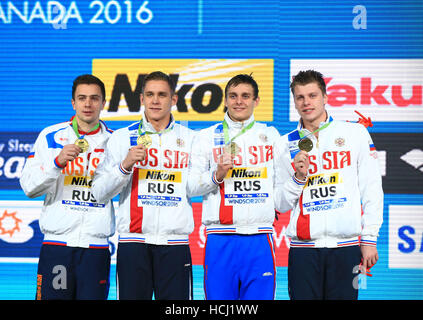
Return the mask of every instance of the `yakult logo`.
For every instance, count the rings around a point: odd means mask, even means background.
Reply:
[[[354,121],[358,120],[355,109],[367,117],[371,117],[373,122],[382,121],[423,121],[423,81],[421,74],[423,59],[383,60],[370,60],[358,59],[356,60],[291,60],[291,77],[296,75],[299,71],[313,69],[323,74],[327,89],[328,101],[325,107],[335,119]],[[299,118],[291,94],[290,99],[290,120],[296,122]]]
[[[412,105],[422,105],[422,85],[411,85],[411,88],[407,88],[402,85],[372,85],[372,78],[368,77],[362,77],[360,80],[360,87],[356,88],[348,84],[337,84],[331,85],[333,78],[324,78],[327,87],[328,101],[328,105],[335,107],[346,105],[355,105],[358,103],[362,105],[370,105],[374,104],[381,105],[394,105],[398,107],[406,107]],[[404,97],[410,95],[410,91],[412,92],[411,97]],[[390,91],[390,95],[385,94]]]

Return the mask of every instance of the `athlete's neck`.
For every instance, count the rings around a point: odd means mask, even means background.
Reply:
[[[90,132],[99,122],[99,120],[98,119],[92,122],[86,122],[82,120],[77,117],[76,116],[76,120],[78,125],[78,130],[86,133]]]
[[[248,121],[251,117],[251,114],[248,118],[244,119],[245,118],[241,119],[236,119],[232,116],[229,113],[229,111],[227,114],[230,120],[234,122],[240,123],[242,124],[248,122]]]
[[[302,124],[304,128],[311,132],[313,132],[319,129],[321,123],[326,121],[328,117],[326,111],[324,115],[324,116],[321,117],[312,121],[308,121],[301,118]],[[314,134],[317,138],[319,132],[316,132]]]
[[[156,131],[157,132],[159,132],[165,129],[169,124],[171,120],[171,116],[170,114],[164,118],[156,120],[154,119],[150,119],[146,116],[145,116],[147,121],[151,124]]]
[[[318,122],[309,122],[302,120],[303,126],[306,129],[311,132],[312,132],[318,129],[320,124],[320,122],[316,123]]]

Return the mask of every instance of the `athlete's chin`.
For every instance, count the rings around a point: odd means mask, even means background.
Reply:
[[[308,114],[302,114],[301,117],[303,121],[310,122],[314,122],[317,118],[316,116]]]

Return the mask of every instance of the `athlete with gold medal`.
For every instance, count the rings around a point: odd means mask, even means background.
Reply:
[[[194,134],[192,130],[176,122],[171,113],[171,108],[176,104],[178,96],[175,92],[175,86],[170,76],[157,70],[144,77],[140,100],[143,110],[141,120],[114,132],[107,145],[105,161],[99,164],[93,184],[93,194],[102,201],[110,199],[119,194],[118,224],[119,240],[117,252],[118,297],[123,300],[130,299],[152,300],[153,293],[156,300],[167,299],[177,300],[182,299],[192,299],[192,266],[188,238],[194,227],[193,214],[186,185],[188,180],[188,168],[192,142]]]
[[[288,285],[291,299],[342,299],[355,300],[358,296],[358,288],[353,284],[359,270],[364,273],[378,261],[378,252],[376,247],[378,232],[383,219],[383,191],[376,151],[370,135],[363,125],[346,121],[334,120],[328,113],[325,106],[328,100],[325,81],[322,74],[313,70],[305,70],[292,77],[291,90],[296,109],[300,117],[297,128],[281,137],[275,150],[277,179],[275,197],[276,208],[282,213],[291,210],[290,221],[285,234],[291,239],[288,264]]]
[[[194,142],[189,184],[195,195],[203,196],[202,221],[206,228],[207,240],[205,250],[205,299],[236,300],[253,299],[274,299],[276,277],[275,272],[272,227],[275,217],[275,211],[273,199],[274,173],[274,165],[273,150],[275,141],[280,137],[276,129],[254,120],[254,111],[260,102],[258,85],[251,75],[241,74],[229,80],[225,89],[225,105],[227,109],[223,121],[199,132]]]
[[[114,234],[115,225],[113,205],[111,201],[97,202],[91,192],[91,181],[97,165],[101,160],[106,143],[112,132],[98,119],[105,104],[105,90],[103,82],[93,75],[81,75],[74,80],[71,101],[75,114],[70,121],[53,125],[43,129],[36,140],[33,153],[28,157],[20,179],[21,186],[27,196],[31,198],[45,195],[44,205],[40,218],[40,228],[44,235],[38,266],[36,299],[91,299],[107,299],[109,286],[110,255],[108,239]],[[58,290],[54,283],[54,268],[59,264],[67,270],[68,285]]]

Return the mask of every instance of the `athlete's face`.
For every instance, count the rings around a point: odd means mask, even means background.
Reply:
[[[250,118],[254,111],[254,109],[259,103],[259,97],[254,98],[254,91],[253,87],[249,84],[241,83],[236,86],[232,86],[228,88],[227,96],[225,98],[225,103],[227,107],[230,118],[235,121],[241,122],[246,120]]]
[[[157,121],[168,120],[170,117],[171,107],[177,103],[177,95],[172,93],[171,89],[169,85],[166,81],[160,80],[151,80],[146,83],[143,94],[141,94],[141,102],[145,107],[145,113],[149,121]]]
[[[325,105],[327,102],[327,95],[323,93],[316,82],[314,82],[304,85],[296,85],[294,88],[294,100],[295,106],[300,116],[305,123],[318,123],[325,121],[326,117]]]
[[[85,126],[86,125],[91,126],[97,124],[99,120],[100,113],[103,109],[105,105],[105,101],[99,86],[95,84],[79,84],[75,90],[74,97],[71,101],[73,108],[76,112],[76,117],[79,125]]]

